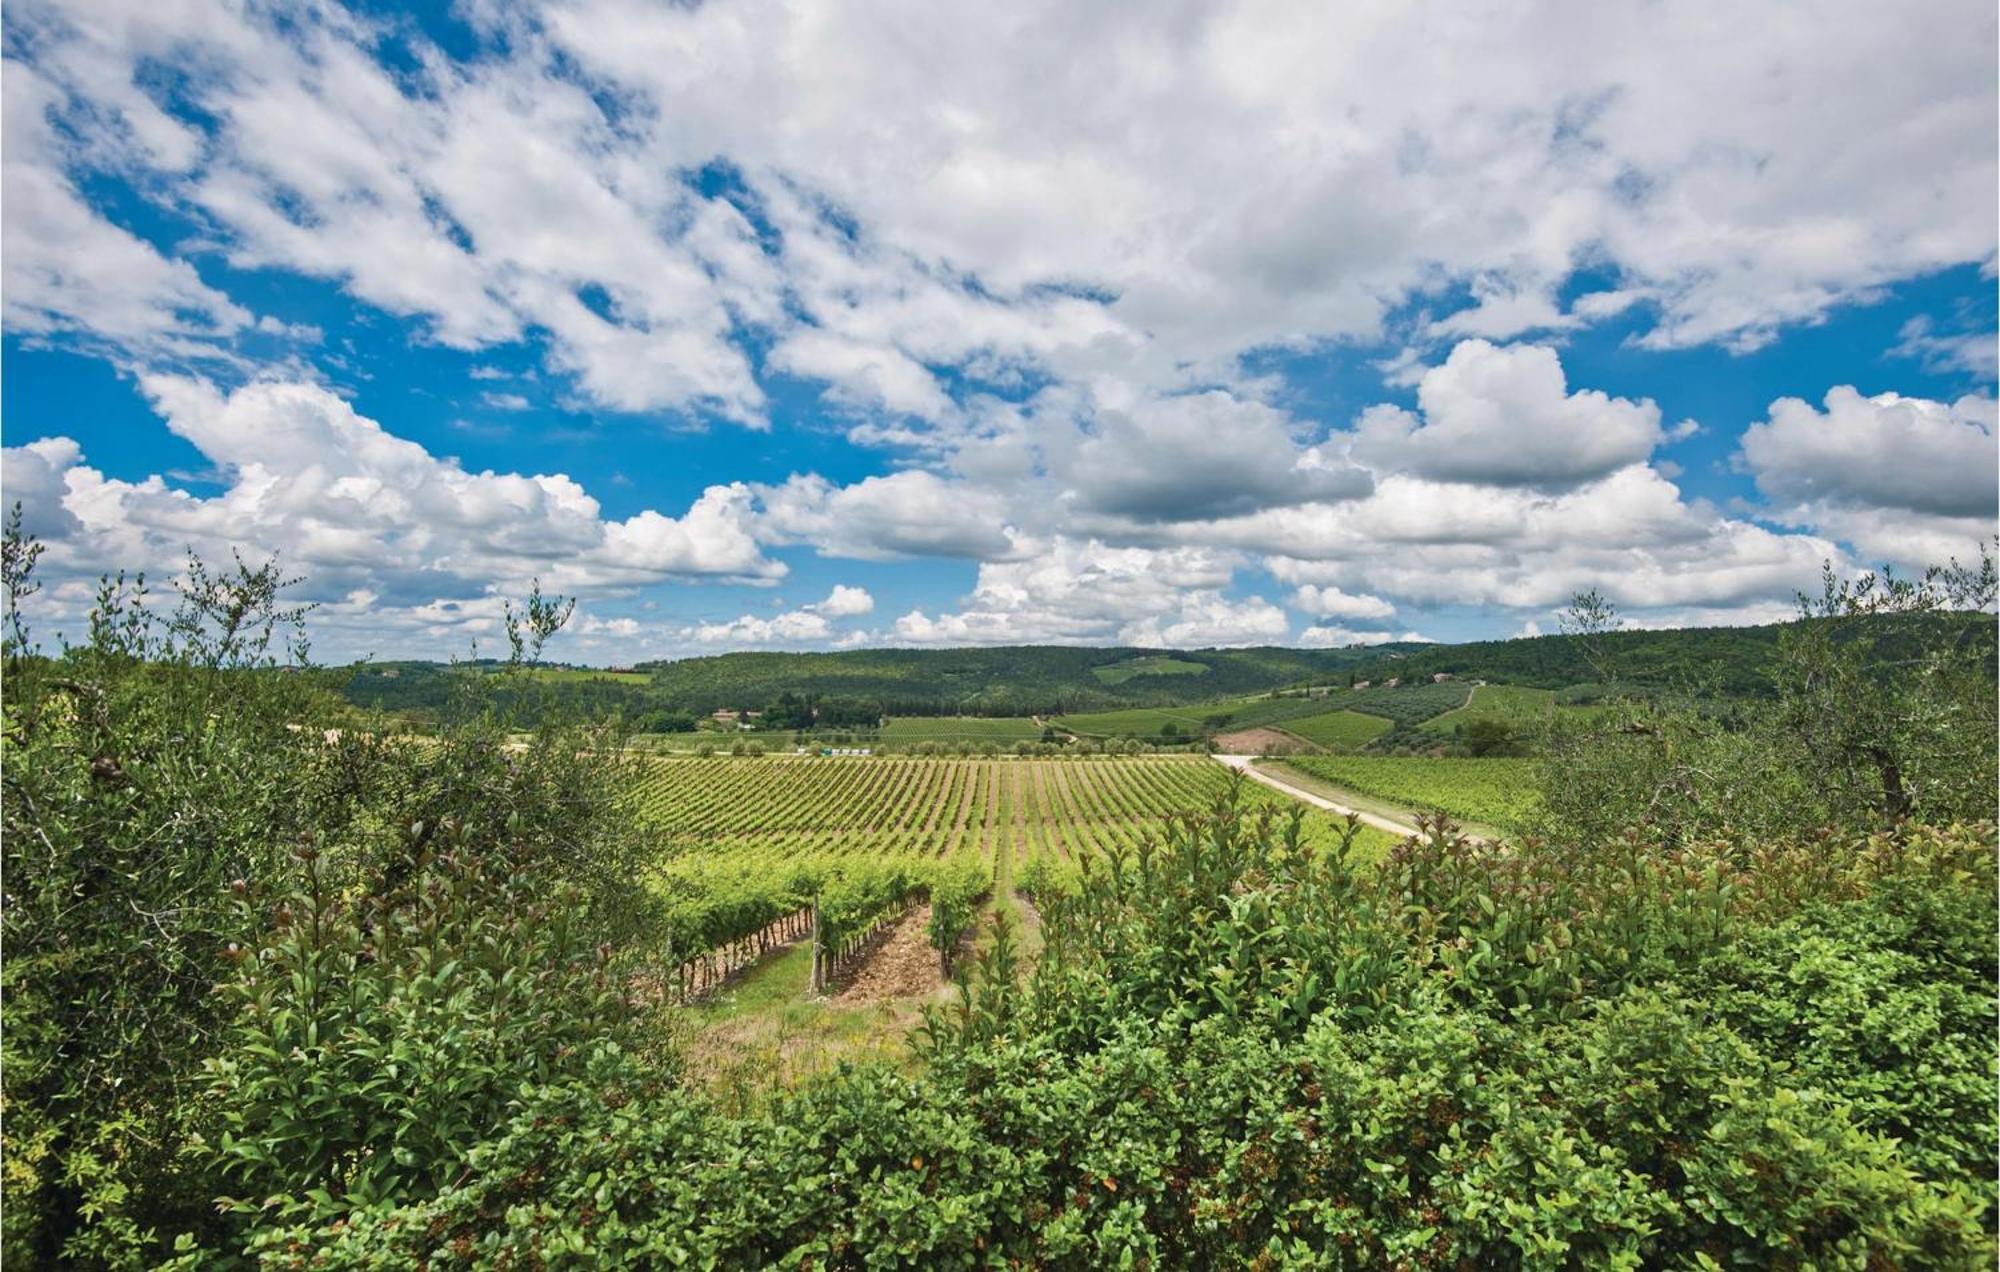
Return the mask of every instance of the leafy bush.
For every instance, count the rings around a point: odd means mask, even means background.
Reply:
[[[542,1001],[549,1037],[564,1039],[562,1020],[603,1021],[563,976],[574,946],[641,937],[655,918],[649,894],[628,884],[657,848],[617,811],[626,787],[601,733],[546,724],[523,738],[480,702],[456,703],[457,720],[420,741],[356,723],[293,644],[282,668],[280,635],[303,616],[278,600],[286,581],[273,565],[218,575],[191,561],[171,612],[156,612],[140,581],[106,580],[91,617],[88,643],[41,657],[17,622],[8,631],[0,846],[7,885],[0,1054],[5,1120],[4,1260],[24,1266],[150,1266],[183,1237],[201,1250],[228,1250],[235,1225],[214,1203],[236,1187],[214,1170],[229,1111],[210,1099],[218,1061],[247,1102],[232,1133],[231,1157],[284,1167],[304,1127],[364,1129],[395,1079],[355,1077],[362,1060],[327,1041],[331,1034],[421,1058],[430,1087],[417,1096],[450,1110],[454,1091],[485,1091],[472,1124],[440,1133],[454,1145],[490,1135],[504,1112],[502,1087],[548,1073],[525,1041],[500,1057],[476,1040],[478,1003],[495,1001],[505,964],[516,969],[505,993],[523,992],[536,977],[565,987]],[[468,952],[453,968],[392,962],[351,969],[352,1002],[308,1008],[279,986],[265,1030],[325,1030],[309,1062],[246,1051],[240,996],[214,992],[242,972],[234,956],[299,940],[247,921],[243,898],[276,898],[300,867],[290,852],[308,839],[317,846],[322,920],[343,912],[349,938],[364,911],[372,945],[415,922]],[[459,862],[456,886],[486,895],[476,914],[437,909],[427,890],[444,878],[437,854],[448,838]],[[530,893],[538,906],[567,897],[563,914],[524,932],[487,905]],[[31,588],[32,547],[9,534],[6,580],[10,605]],[[412,1147],[397,1169],[433,1179],[446,1159]],[[441,1042],[442,1020],[463,1005],[474,1018],[456,1049]],[[283,1174],[258,1177],[259,1186],[290,1186]]]
[[[219,1131],[211,1150],[219,1172],[239,1195],[222,1203],[237,1215],[326,1219],[376,1202],[414,1200],[434,1193],[461,1171],[466,1152],[505,1121],[523,1087],[577,1074],[592,1043],[632,1039],[634,1015],[606,965],[611,948],[595,941],[578,889],[497,855],[476,856],[461,827],[446,827],[439,846],[396,891],[343,895],[335,886],[326,859],[310,838],[296,849],[297,877],[273,896],[243,887],[243,943],[228,947],[239,973],[222,988],[238,1010],[227,1047],[206,1064]]]
[[[263,1234],[261,1247],[277,1267],[480,1266],[562,1260],[620,1267],[658,1263],[1159,1266],[1979,1266],[1990,1257],[1994,1114],[1974,1092],[1989,1081],[1992,999],[1938,995],[1920,1025],[1862,1051],[1830,1020],[1824,1044],[1798,1064],[1793,1010],[1811,1022],[1818,967],[1850,967],[1856,986],[1970,985],[1989,956],[1995,883],[1988,827],[1755,848],[1715,843],[1669,856],[1638,849],[1588,862],[1534,843],[1499,853],[1434,826],[1373,868],[1351,850],[1307,850],[1292,825],[1227,809],[1178,823],[1149,851],[1113,855],[1042,899],[1046,946],[1028,987],[1016,988],[999,938],[957,1008],[932,1014],[924,1075],[858,1069],[776,1099],[761,1115],[732,1117],[626,1063],[605,1087],[545,1088],[499,1139],[470,1153],[468,1179],[427,1202]],[[1930,1074],[1950,1074],[1931,1107],[1892,1123],[1869,1095],[1907,1090]],[[1914,898],[1936,895],[1944,920],[1916,939]]]

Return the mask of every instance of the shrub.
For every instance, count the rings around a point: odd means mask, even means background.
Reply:
[[[553,881],[547,869],[512,862],[508,849],[481,851],[450,825],[408,880],[392,890],[343,895],[312,838],[299,845],[289,887],[243,889],[241,942],[228,947],[238,972],[222,989],[237,1011],[227,1047],[206,1063],[219,1130],[211,1145],[215,1167],[237,1196],[222,1203],[238,1216],[325,1219],[374,1203],[412,1201],[433,1194],[461,1171],[466,1152],[505,1122],[523,1088],[581,1074],[587,1050],[598,1040],[634,1042],[633,1017],[574,885]]]

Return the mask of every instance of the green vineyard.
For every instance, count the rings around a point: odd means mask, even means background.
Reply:
[[[834,938],[862,928],[919,889],[932,898],[934,940],[942,951],[958,938],[954,925],[971,918],[964,899],[984,893],[996,880],[1029,888],[1057,884],[1084,856],[1133,847],[1158,835],[1165,816],[1208,809],[1231,785],[1228,771],[1203,757],[1087,759],[859,757],[673,758],[646,762],[631,794],[638,812],[669,844],[653,882],[669,903],[675,947],[685,955],[744,939],[818,898],[823,924]],[[1303,832],[1307,843],[1336,844],[1341,830],[1325,814],[1308,813]],[[1250,806],[1289,810],[1291,801],[1253,785],[1241,795]],[[1359,843],[1378,851],[1389,837],[1365,830]]]
[[[1441,810],[1457,820],[1508,830],[1518,829],[1532,818],[1539,806],[1536,760],[1507,758],[1412,758],[1365,756],[1318,756],[1287,759],[1285,766],[1322,782],[1422,811]]]

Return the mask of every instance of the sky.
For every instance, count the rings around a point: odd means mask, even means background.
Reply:
[[[502,609],[535,583],[579,602],[551,657],[599,665],[736,650],[1056,643],[1184,648],[1475,639],[1547,632],[1573,592],[1596,587],[1640,626],[1777,621],[1820,573],[1973,558],[1996,534],[1996,15],[1989,0],[1748,4],[1075,2],[475,0],[414,6],[193,0],[8,0],[0,202],[0,493],[47,546],[29,613],[43,642],[79,636],[99,574],[142,570],[162,596],[188,557],[281,561],[323,660],[499,653]]]

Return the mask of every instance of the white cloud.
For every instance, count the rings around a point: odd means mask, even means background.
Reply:
[[[1597,585],[1624,607],[1638,609],[1701,604],[1724,606],[1793,593],[1812,584],[1824,559],[1846,567],[1849,558],[1832,540],[1808,534],[1785,534],[1721,515],[1707,504],[1684,502],[1674,485],[1646,466],[1635,465],[1569,491],[1551,494],[1520,487],[1482,487],[1398,477],[1384,479],[1369,500],[1277,510],[1177,529],[1187,540],[1263,554],[1265,567],[1282,582],[1338,586],[1344,591],[1392,598],[1399,608],[1452,605],[1534,609],[1560,604],[1575,590]]]
[[[895,348],[843,338],[818,328],[796,332],[772,350],[766,362],[772,369],[804,378],[824,380],[838,401],[936,420],[950,414],[953,406],[933,375],[919,363]]]
[[[1888,393],[1866,398],[1848,385],[1828,392],[1822,411],[1795,397],[1772,402],[1767,420],[1753,425],[1742,435],[1742,455],[1762,491],[1775,500],[1800,504],[1821,503],[1851,507],[1898,509],[1939,516],[1993,518],[2000,505],[2000,448],[1994,433],[1996,410],[1993,398],[1964,397],[1950,404]]]
[[[1892,355],[1917,360],[1927,370],[1935,372],[1965,372],[1990,382],[2000,375],[2000,335],[1990,331],[1948,333],[1939,331],[1933,317],[1920,314],[1908,319],[1899,331],[1899,343],[1889,351]]]
[[[1306,584],[1292,594],[1291,600],[1296,607],[1314,616],[1324,618],[1379,619],[1392,617],[1395,613],[1394,604],[1382,598],[1365,594],[1355,595],[1344,592],[1337,587]]]
[[[838,486],[817,475],[795,475],[782,485],[756,487],[763,509],[759,531],[775,543],[808,544],[823,554],[871,559],[926,555],[992,558],[1007,554],[1012,546],[1007,503],[995,492],[946,480],[923,470],[909,470]]]
[[[854,617],[872,612],[875,606],[874,597],[866,590],[856,586],[836,584],[825,599],[805,608],[829,618]]]
[[[604,520],[597,502],[568,476],[470,472],[388,432],[323,387],[261,382],[226,393],[201,379],[149,374],[141,385],[171,430],[195,446],[219,473],[224,490],[206,498],[171,486],[157,476],[131,483],[92,469],[73,440],[49,439],[4,452],[8,495],[23,500],[29,526],[50,540],[49,573],[90,574],[111,565],[172,575],[189,547],[211,560],[225,560],[233,547],[253,556],[273,551],[304,580],[301,596],[326,602],[324,621],[365,627],[374,612],[394,631],[393,610],[427,630],[491,616],[498,597],[522,592],[535,576],[554,592],[598,593],[672,578],[770,582],[784,575],[783,564],[765,557],[753,534],[752,494],[745,486],[710,486],[680,518],[648,510],[621,521]],[[859,599],[839,593],[832,600],[851,606]]]
[[[1744,613],[1804,583],[1843,544],[1904,560],[1992,533],[1993,407],[1830,395],[1824,412],[1787,399],[1743,443],[1769,507],[1729,514],[1682,494],[1655,448],[1690,436],[1651,404],[1570,385],[1555,349],[1495,342],[1621,318],[1642,347],[1753,346],[1903,279],[1995,256],[1993,14],[1945,0],[1889,8],[1837,1],[1805,22],[1715,0],[1574,14],[1256,2],[1169,11],[1140,26],[1088,6],[814,5],[571,0],[466,11],[494,40],[462,62],[397,28],[415,56],[391,69],[376,58],[382,25],[337,7],[296,22],[280,9],[20,0],[8,9],[5,302],[10,332],[110,352],[226,478],[218,496],[105,476],[60,438],[8,453],[9,477],[72,571],[173,561],[182,543],[280,547],[346,623],[379,606],[386,632],[488,631],[494,595],[533,574],[595,594],[675,579],[777,580],[776,547],[875,560],[943,556],[980,562],[970,596],[902,616],[894,636],[911,642],[1154,638],[1166,644],[1269,638],[1283,611],[1230,596],[1237,566],[1260,555],[1323,640],[1427,604],[1541,608],[1592,582],[1646,613]],[[279,375],[241,360],[248,336],[312,339],[226,296],[213,263],[328,280],[436,342],[512,366],[523,351],[564,377],[550,399],[585,410],[691,413],[767,427],[767,376],[818,384],[849,439],[887,454],[885,476],[711,483],[687,510],[611,518],[566,475],[468,472],[358,417],[303,370]],[[1378,368],[1418,401],[1317,423],[1295,414],[1301,384],[1244,366],[1249,350],[1338,358],[1353,340],[1403,347]],[[137,236],[88,204],[106,177],[201,229],[181,243]],[[1991,374],[1991,341],[1915,321],[1897,351],[1928,366]],[[743,631],[752,643],[856,638],[812,628],[874,599],[849,588]],[[486,359],[468,372],[503,410],[525,402]],[[1594,289],[1564,305],[1584,267]]]
[[[204,343],[230,337],[253,322],[253,314],[204,282],[186,260],[168,258],[152,245],[98,215],[85,202],[65,171],[65,157],[52,134],[49,116],[58,107],[57,94],[33,71],[9,58],[4,81],[4,157],[0,157],[0,196],[5,205],[4,323],[11,334],[30,337],[65,334],[158,357],[211,353]]]
[[[1245,603],[1235,620],[1218,607],[1220,589],[1227,585],[1238,562],[1235,555],[1198,547],[1156,549],[1111,547],[1097,541],[1057,538],[1018,560],[982,563],[975,587],[961,611],[935,616],[916,609],[896,621],[895,636],[902,641],[921,644],[1105,643],[1132,635],[1157,636],[1156,644],[1169,644],[1168,631],[1183,623],[1191,636],[1205,623],[1268,626],[1271,620],[1259,601]]]
[[[1421,641],[1426,639],[1414,632],[1406,632],[1400,636],[1388,631],[1358,630],[1337,626],[1310,626],[1300,633],[1298,644],[1306,648],[1337,648],[1378,645],[1398,641]]]
[[[769,619],[746,615],[724,622],[697,625],[682,629],[681,637],[699,644],[731,646],[808,645],[825,641],[832,633],[832,626],[822,614],[802,610],[781,613]]]
[[[1151,648],[1194,648],[1284,644],[1290,633],[1290,622],[1281,609],[1258,596],[1234,602],[1214,591],[1198,591],[1184,594],[1170,614],[1153,616],[1125,626],[1118,636],[1122,644]]]
[[[768,404],[738,337],[763,332],[777,367],[824,380],[837,400],[934,420],[951,410],[937,370],[1007,374],[1027,365],[1117,408],[1119,393],[1174,391],[1229,375],[1245,349],[1380,335],[1385,316],[1414,301],[1433,307],[1428,333],[1502,339],[1650,307],[1645,344],[1758,343],[1898,279],[1992,258],[1995,245],[1993,18],[1956,0],[1831,5],[1811,22],[1773,23],[1761,9],[1715,3],[1624,8],[1577,22],[1562,12],[1250,3],[1179,13],[1143,27],[1049,0],[1012,7],[743,3],[668,8],[635,0],[554,0],[472,16],[504,37],[460,63],[399,27],[417,56],[394,71],[374,59],[379,24],[336,9],[302,22],[274,13],[98,0],[85,22],[56,0],[11,5],[10,83],[31,70],[75,103],[80,143],[55,163],[128,174],[206,217],[229,260],[332,279],[369,304],[422,320],[435,341],[473,349],[536,335],[593,402],[619,410],[700,410],[758,425]],[[142,326],[195,310],[223,329],[241,319],[225,299],[143,245],[125,261],[113,233],[99,242]],[[10,273],[42,279],[78,244],[27,234],[10,227]],[[175,118],[154,89],[158,67],[191,68],[184,99],[206,128]],[[1562,312],[1553,300],[1580,266],[1615,280]],[[97,226],[52,194],[39,225]],[[720,160],[734,176],[726,195],[684,177]],[[1078,74],[1077,48],[1109,50]]]
[[[1569,391],[1555,350],[1537,346],[1497,347],[1483,340],[1465,340],[1454,348],[1444,364],[1425,372],[1419,386],[1417,414],[1392,406],[1377,406],[1363,413],[1355,433],[1353,455],[1376,470],[1403,472],[1444,481],[1559,488],[1598,478],[1645,459],[1663,441],[1658,407],[1649,401],[1634,402],[1592,390]]]
[[[1219,391],[1147,400],[1130,409],[1097,412],[1064,475],[1083,508],[1142,521],[1205,519],[1259,508],[1366,495],[1373,484],[1366,473],[1315,448],[1300,448],[1293,439],[1294,427],[1281,411]]]
[[[1970,559],[1993,538],[2000,509],[2000,445],[1995,436],[1996,406],[1992,398],[1964,397],[1950,404],[1889,393],[1867,398],[1845,385],[1827,393],[1822,411],[1794,397],[1772,402],[1768,418],[1745,431],[1740,456],[1773,506],[1763,515],[1780,524],[1804,528],[1851,545],[1863,559],[1918,568],[1956,558]]]

